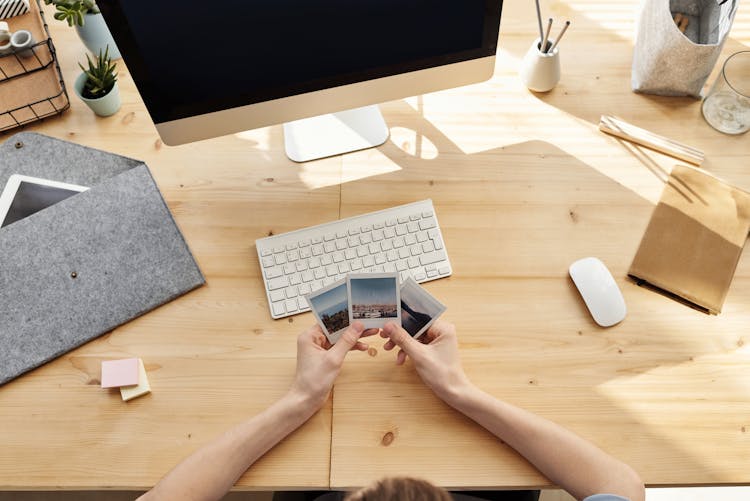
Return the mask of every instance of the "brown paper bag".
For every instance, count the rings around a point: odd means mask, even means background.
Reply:
[[[651,219],[628,274],[640,284],[649,285],[667,294],[676,296],[703,311],[714,314],[720,313],[750,229],[750,193],[731,186],[700,169],[679,165],[674,168]]]

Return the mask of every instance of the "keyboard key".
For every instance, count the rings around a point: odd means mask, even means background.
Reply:
[[[321,259],[318,257],[313,257],[309,259],[308,264],[310,269],[316,268],[320,266],[321,264]]]
[[[327,277],[323,279],[323,285],[324,287],[330,285],[336,281],[335,278],[331,277]]]
[[[336,249],[338,250],[342,250],[347,248],[347,243],[346,239],[340,239],[336,241]]]
[[[422,215],[423,218],[428,218],[433,216],[433,212],[431,211],[425,211],[427,212],[423,212]]]
[[[290,299],[286,301],[286,308],[287,312],[291,313],[297,311],[298,309],[298,302],[294,299]]]
[[[272,307],[274,315],[278,316],[286,313],[285,302],[286,301],[279,301],[281,302],[273,303]]]
[[[314,271],[314,275],[315,279],[319,280],[324,278],[325,276],[325,269],[321,267],[322,268],[316,268]]]
[[[437,271],[437,267],[433,264],[429,265],[424,267],[426,272],[433,271]]]
[[[380,265],[386,262],[386,257],[382,254],[378,254],[375,258],[375,263],[378,265]]]
[[[290,284],[288,277],[283,276],[278,278],[267,280],[267,287],[269,291],[271,291],[282,288],[288,287]]]
[[[307,248],[301,248],[299,252],[299,255],[300,259],[306,259],[310,257],[311,257],[311,252],[309,247],[305,247]]]
[[[447,266],[443,266],[438,269],[439,274],[442,275],[446,275],[450,273],[450,268]]]
[[[301,272],[307,270],[308,266],[307,261],[301,260],[296,262],[296,271],[297,271]]]
[[[413,233],[417,232],[420,228],[419,224],[415,222],[411,222],[407,224],[407,228],[409,233]]]
[[[400,273],[400,278],[402,283],[406,281],[411,275],[408,271],[404,271]]]
[[[310,282],[312,281],[314,277],[313,272],[306,270],[308,271],[304,271],[301,275],[303,283],[304,282]]]
[[[398,252],[394,250],[389,250],[386,256],[388,261],[390,262],[395,261],[399,258],[398,253]]]
[[[404,224],[408,222],[409,221],[409,217],[407,216],[402,216],[404,217],[397,217],[398,223]]]
[[[285,296],[284,289],[278,289],[280,290],[271,291],[269,295],[272,302],[276,302],[285,299]]]
[[[348,232],[350,236],[358,235],[360,233],[360,229],[355,227],[351,227]]]
[[[266,257],[262,258],[262,266],[265,268],[275,265],[275,259],[271,256]]]
[[[408,232],[407,226],[405,225],[398,225],[396,228],[396,235],[402,236],[407,234]]]
[[[392,249],[393,248],[392,244],[390,240],[385,240],[381,242],[381,248],[383,251],[387,251]]]
[[[395,263],[387,263],[382,267],[384,268],[384,272],[389,273],[397,272],[396,271]]]
[[[396,248],[400,248],[404,246],[405,244],[404,238],[403,237],[399,237],[393,240],[393,247]]]
[[[330,265],[326,267],[326,273],[329,278],[338,274],[338,266],[336,265]]]
[[[427,253],[431,252],[436,249],[432,241],[429,240],[423,243],[422,242],[422,246],[423,252]]]
[[[351,271],[349,264],[347,262],[343,262],[338,264],[339,273],[343,273],[341,274],[347,273],[350,271]]]
[[[323,238],[318,236],[319,237],[314,237],[311,239],[311,243],[314,244],[320,244],[323,242]]]
[[[419,259],[415,257],[409,257],[407,261],[409,268],[413,269],[421,266],[419,262]]]
[[[407,262],[404,260],[399,260],[396,264],[396,269],[401,272],[407,270],[408,268]]]
[[[439,250],[444,248],[442,240],[439,236],[433,240],[435,248]]]
[[[417,233],[417,241],[421,243],[421,242],[425,242],[430,239],[429,238],[426,232],[422,231],[422,232]]]
[[[417,242],[416,237],[415,235],[409,234],[404,237],[405,244],[408,246],[410,246],[416,243]]]
[[[350,260],[351,260],[357,257],[357,251],[354,250],[356,249],[347,249],[344,253],[345,259]]]
[[[314,256],[318,256],[322,254],[323,252],[324,251],[322,246],[320,245],[313,245],[311,251],[312,249],[312,253]]]
[[[410,247],[410,251],[412,256],[417,256],[422,253],[421,245],[417,244]]]
[[[362,247],[358,247],[356,252],[358,257],[363,257],[369,254],[369,252],[368,247],[364,246],[360,246]]]
[[[265,269],[265,273],[266,279],[273,279],[281,276],[284,274],[283,269],[282,267],[276,267],[272,268]]]
[[[274,253],[276,254],[281,253],[285,251],[285,248],[282,246],[277,246],[279,247],[274,247]]]
[[[430,254],[423,254],[420,258],[420,263],[424,266],[446,260],[446,256],[445,252],[441,251],[437,251]]]
[[[286,245],[286,249],[287,251],[291,251],[298,248],[298,247],[297,243],[291,243]]]
[[[327,254],[326,254],[321,257],[321,264],[324,266],[329,265],[333,262],[332,259],[331,255]]]
[[[277,265],[281,265],[285,263],[286,263],[286,258],[285,254],[276,254],[275,257],[275,261]]]
[[[283,266],[283,268],[284,274],[289,275],[295,272],[295,268],[294,264],[290,263],[288,263]]]
[[[360,236],[360,240],[361,244],[368,244],[372,242],[372,237],[370,233],[366,233],[368,234],[363,234]]]
[[[356,259],[351,262],[351,270],[354,271],[360,270],[362,267],[362,260],[360,259]]]
[[[361,227],[361,231],[362,233],[366,233],[372,231],[373,227],[374,226],[369,225],[365,225]],[[381,226],[382,228],[382,225]]]
[[[300,296],[300,297],[297,298],[298,305],[300,310],[304,310],[309,308],[309,306],[306,299],[305,298]]]
[[[376,230],[372,232],[372,240],[376,242],[380,241],[384,239],[384,231],[382,230]]]
[[[325,234],[323,238],[325,242],[329,242],[335,240],[336,236],[332,233]]]
[[[289,276],[289,283],[292,285],[299,285],[301,282],[301,277],[299,273],[295,273],[295,274]]]
[[[409,257],[410,256],[410,252],[408,248],[404,247],[403,247],[398,250],[399,254],[399,256],[401,259],[405,259]]]
[[[437,270],[431,270],[427,272],[427,277],[429,278],[433,278],[437,276],[438,274]]]
[[[377,254],[379,251],[380,253],[380,248],[379,244],[374,243],[370,243],[372,244],[369,244],[369,250],[370,254]]]
[[[286,289],[286,297],[289,299],[296,298],[298,295],[298,288],[297,286],[293,286]]]
[[[306,295],[311,293],[311,285],[308,283],[304,283],[299,286],[299,294],[302,295]]]
[[[373,266],[374,264],[374,257],[370,255],[364,257],[362,263],[363,261],[363,267],[368,268]]]
[[[360,245],[360,240],[359,236],[355,236],[353,237],[349,237],[347,241],[348,245],[348,247],[353,248],[359,245]]]
[[[390,226],[395,226],[397,223],[396,219],[388,219],[386,222],[386,226],[392,227]]]
[[[299,242],[299,246],[300,248],[305,247],[307,247],[311,245],[311,241],[308,239],[306,239]]]
[[[344,254],[341,252],[335,252],[332,257],[333,257],[333,261],[334,263],[338,263],[344,260]]]
[[[339,231],[337,232],[336,233],[336,237],[340,239],[342,238],[346,238],[347,234],[347,232],[345,231]]]
[[[261,256],[264,257],[272,255],[272,250],[268,248],[261,250]]]
[[[311,288],[313,292],[323,287],[323,285],[322,280],[316,280],[311,284]]]
[[[421,272],[419,272],[414,274],[414,279],[418,282],[420,282],[426,280],[427,277],[426,277],[425,273]]]
[[[413,214],[409,217],[411,221],[418,221],[421,219],[421,215],[419,214]]]
[[[425,230],[432,228],[435,228],[437,225],[435,218],[431,217],[427,218],[420,221],[419,224],[420,229]]]
[[[384,229],[384,236],[387,238],[394,238],[396,235],[395,227],[389,227]]]
[[[374,229],[383,229],[385,225],[385,223],[381,223],[383,222],[379,223],[374,223],[373,226]]]

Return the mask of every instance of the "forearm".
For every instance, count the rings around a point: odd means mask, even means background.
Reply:
[[[291,392],[263,412],[231,429],[194,453],[174,468],[149,492],[142,497],[143,501],[178,499],[193,501],[204,501],[221,499],[247,469],[258,459],[280,441],[310,418],[318,410],[318,405],[297,394]]]
[[[639,477],[630,467],[607,454],[592,444],[559,425],[534,414],[499,400],[473,386],[452,391],[446,402],[484,427],[517,451],[553,482],[579,499],[598,493],[609,493],[627,497],[633,501],[642,501],[644,497],[643,486]]]

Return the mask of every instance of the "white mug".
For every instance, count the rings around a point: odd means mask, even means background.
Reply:
[[[9,31],[9,27],[7,23],[0,21],[0,55],[8,54],[12,51],[11,38],[11,32]]]
[[[35,39],[29,30],[20,30],[13,33],[11,37],[11,44],[14,51],[21,57],[31,57],[33,54],[33,49],[31,48],[35,43]]]

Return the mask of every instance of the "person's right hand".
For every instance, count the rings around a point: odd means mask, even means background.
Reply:
[[[397,357],[397,364],[401,365],[406,361],[407,356],[413,360],[418,374],[425,384],[439,397],[450,404],[456,396],[460,396],[461,392],[468,388],[471,384],[464,372],[460,361],[455,326],[447,322],[437,321],[416,341],[400,326],[393,322],[386,324],[381,333],[381,337],[389,339],[384,346],[385,351],[390,351],[396,347],[400,348]]]

